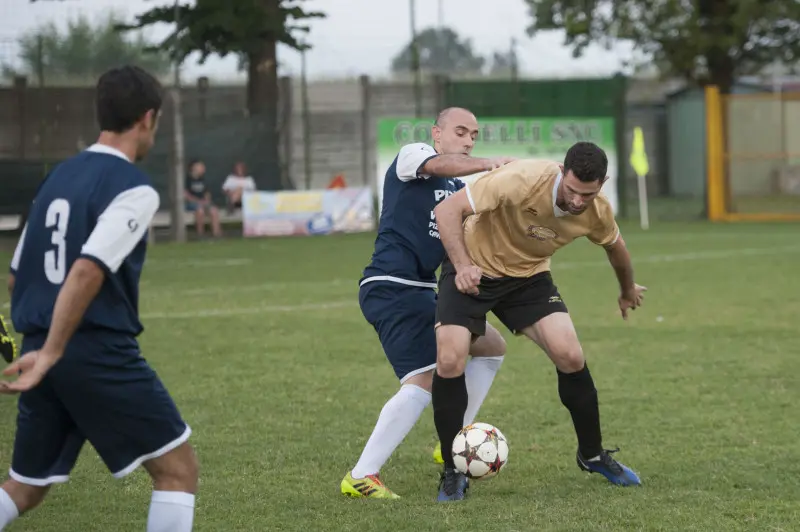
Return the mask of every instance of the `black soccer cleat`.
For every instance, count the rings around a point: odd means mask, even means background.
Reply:
[[[463,500],[466,496],[467,491],[469,487],[469,480],[465,475],[453,468],[445,467],[440,479],[439,488],[439,492],[437,498],[438,502],[454,501]]]

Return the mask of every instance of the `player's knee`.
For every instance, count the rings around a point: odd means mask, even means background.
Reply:
[[[438,349],[437,358],[437,366],[436,371],[439,376],[446,378],[454,378],[464,373],[466,362],[466,354],[459,352],[461,351],[453,346],[443,345]]]
[[[461,328],[448,328],[442,327],[437,330],[437,363],[436,371],[439,376],[446,378],[453,378],[463,374],[470,349],[470,345],[471,335],[468,330]]]
[[[19,514],[27,512],[35,508],[41,504],[49,490],[49,486],[35,486],[24,484],[12,479],[8,479],[1,487],[11,498],[17,507]]]
[[[158,491],[179,491],[194,494],[197,490],[199,475],[199,464],[194,450],[188,443],[184,444],[163,456],[150,462],[145,465],[153,480],[154,489]]]
[[[574,373],[580,371],[585,366],[585,358],[580,344],[576,344],[560,346],[551,352],[551,357],[558,369],[564,373]]]

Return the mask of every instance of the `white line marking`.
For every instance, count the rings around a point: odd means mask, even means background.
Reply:
[[[151,269],[161,270],[168,269],[178,269],[184,267],[226,267],[250,265],[254,262],[251,258],[203,259],[190,260],[182,259],[162,259],[156,258],[154,259],[148,259],[144,267],[144,271]]]
[[[141,316],[142,320],[155,319],[187,319],[217,317],[223,317],[269,313],[280,313],[302,311],[309,311],[326,310],[358,305],[358,301],[354,299],[349,301],[335,301],[294,305],[267,305],[255,307],[184,312],[147,313]]]
[[[168,287],[161,287],[146,293],[146,297],[181,296],[198,296],[218,294],[261,291],[298,289],[325,286],[352,286],[357,291],[357,278],[350,279],[337,279],[313,281],[275,281],[249,285],[218,286],[184,289],[172,289]],[[783,246],[785,247],[728,249],[662,255],[638,256],[633,251],[633,261],[634,265],[646,263],[656,264],[661,263],[719,259],[756,255],[759,256],[800,252],[800,246]],[[606,259],[579,261],[570,261],[560,262],[555,258],[552,269],[555,274],[562,270],[590,267],[609,267]],[[143,281],[143,286],[150,284]]]
[[[221,287],[217,289],[209,289],[171,290],[158,287],[149,295],[156,297],[179,295],[199,295],[229,292],[234,289],[240,291],[267,290],[280,287],[284,288],[319,285],[344,285],[352,283],[354,296],[352,300],[300,304],[296,305],[266,305],[254,307],[180,312],[159,312],[142,314],[141,319],[187,319],[213,317],[224,317],[255,314],[326,310],[358,305],[355,296],[357,289],[357,279],[334,279],[327,281],[301,281],[275,282],[244,286]],[[800,252],[800,246],[782,246],[784,247],[727,249],[664,255],[636,256],[634,251],[634,265],[641,263],[659,263],[722,259],[749,256],[761,256]],[[596,266],[609,266],[606,260],[586,261],[555,262],[553,269],[556,273],[560,270]],[[10,306],[7,301],[1,306],[6,310]],[[250,260],[248,259],[226,259],[235,261]],[[225,261],[212,261],[218,264]]]
[[[800,251],[800,246],[782,246],[784,247],[726,249],[663,255],[637,256],[635,251],[631,253],[634,266],[643,263],[655,263],[682,262],[702,260],[722,259],[755,255],[758,256],[795,253]],[[553,268],[555,274],[561,269],[569,269],[590,266],[608,266],[608,260],[599,260],[597,261],[580,261],[559,263],[554,261]]]

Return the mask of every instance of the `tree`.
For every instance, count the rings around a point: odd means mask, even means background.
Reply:
[[[428,73],[447,74],[480,72],[486,60],[473,52],[471,42],[467,39],[461,39],[456,32],[449,28],[428,28],[419,33],[416,40],[419,53],[419,60],[420,70]],[[409,42],[392,61],[391,69],[395,73],[406,73],[411,71],[413,56],[413,43]]]
[[[190,54],[196,52],[200,55],[199,62],[203,63],[212,53],[222,57],[232,54],[239,58],[239,64],[247,69],[247,106],[252,119],[249,124],[257,134],[264,158],[269,161],[266,167],[253,168],[258,187],[267,189],[280,188],[280,170],[278,112],[279,87],[278,78],[277,44],[282,43],[298,50],[310,48],[295,35],[310,31],[308,26],[297,24],[302,20],[325,17],[323,13],[305,11],[300,5],[303,0],[197,0],[193,5],[157,7],[139,15],[132,24],[121,26],[123,30],[137,29],[159,23],[173,24],[174,29],[160,44],[175,60],[182,61]]]
[[[534,20],[527,33],[557,29],[566,31],[566,44],[572,47],[577,58],[590,43],[599,43],[608,46],[617,41],[630,41],[638,52],[650,57],[665,74],[677,75],[699,85],[712,84],[719,86],[722,92],[729,93],[737,76],[757,73],[767,65],[779,61],[793,65],[800,57],[800,2],[769,0],[584,0],[580,2],[567,2],[560,0],[526,0]]]
[[[50,79],[60,82],[94,82],[99,75],[109,68],[124,63],[136,64],[158,75],[167,73],[170,62],[166,54],[151,50],[151,46],[140,34],[133,39],[126,38],[113,29],[122,21],[113,14],[94,25],[85,17],[79,17],[68,22],[66,29],[62,32],[52,23],[41,26],[23,35],[19,40],[21,69],[8,64],[2,66],[4,78],[22,75],[44,82]]]
[[[223,57],[229,54],[240,55],[240,64],[246,67],[248,74],[247,94],[249,112],[254,113],[264,113],[273,117],[277,116],[278,87],[277,64],[277,43],[282,43],[298,50],[310,48],[295,36],[297,32],[308,32],[310,27],[296,23],[301,20],[325,17],[323,13],[305,11],[299,4],[304,0],[197,0],[194,5],[180,5],[176,10],[173,6],[157,7],[137,16],[134,23],[119,27],[124,30],[137,29],[159,23],[168,23],[175,26],[174,31],[160,43],[159,48],[167,50],[174,59],[181,61],[194,52],[199,52],[201,64],[212,54]]]

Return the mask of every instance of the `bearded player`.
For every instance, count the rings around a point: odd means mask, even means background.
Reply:
[[[622,317],[642,304],[644,288],[635,283],[630,256],[617,226],[611,205],[600,189],[607,178],[607,156],[597,145],[581,141],[568,150],[563,165],[544,160],[520,160],[483,176],[447,199],[434,209],[446,255],[440,279],[437,317],[438,360],[432,382],[432,398],[435,424],[440,438],[445,465],[438,501],[463,500],[468,480],[454,468],[450,444],[463,425],[462,420],[469,401],[464,370],[471,339],[486,334],[486,314],[491,310],[512,333],[528,337],[547,354],[556,367],[560,399],[571,415],[578,441],[577,464],[582,470],[603,475],[614,485],[640,485],[640,479],[632,470],[615,460],[602,444],[598,395],[570,316],[550,274],[550,257],[560,248],[583,236],[604,249],[619,282],[621,293],[618,302]]]
[[[400,389],[383,407],[376,425],[357,463],[341,482],[341,492],[349,496],[394,499],[399,497],[382,483],[379,475],[380,469],[414,426],[431,399],[431,381],[436,362],[435,314],[436,306],[436,272],[442,261],[444,252],[433,217],[433,208],[445,198],[463,188],[463,182],[455,178],[487,171],[507,163],[510,159],[486,159],[470,157],[478,132],[477,120],[470,111],[459,108],[449,108],[440,113],[432,130],[433,146],[420,143],[404,146],[386,173],[381,217],[374,252],[360,282],[359,301],[364,316],[375,329],[386,355],[400,382]],[[485,335],[466,349],[473,357],[466,369],[466,385],[470,391],[470,400],[458,423],[470,424],[481,405],[503,360],[505,343],[498,331],[488,326]],[[441,453],[437,447],[435,458]]]

